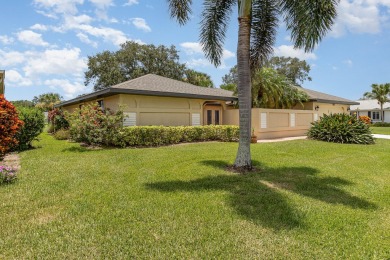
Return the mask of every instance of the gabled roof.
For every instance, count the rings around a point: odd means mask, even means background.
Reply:
[[[354,105],[350,107],[351,111],[355,111],[358,110],[362,111],[371,110],[380,110],[380,105],[377,100],[360,100],[357,102],[361,103],[358,105]],[[390,102],[386,102],[383,106],[384,110],[390,110]]]
[[[303,91],[309,96],[309,100],[312,101],[320,102],[324,103],[341,104],[354,105],[358,105],[359,103],[354,101],[335,96],[320,92],[304,88],[298,88]]]
[[[195,86],[195,85],[164,77],[152,74],[148,74],[138,78],[127,81],[113,86],[103,90],[94,92],[90,94],[84,95],[61,103],[56,106],[60,107],[61,106],[75,104],[81,102],[95,99],[101,97],[111,96],[117,94],[125,94],[144,95],[155,96],[178,97],[202,99],[232,101],[237,100],[232,91],[225,90],[217,88],[210,88]]]

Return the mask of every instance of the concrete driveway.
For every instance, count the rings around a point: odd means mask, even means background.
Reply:
[[[385,139],[390,139],[390,135],[376,134],[372,134],[372,135],[374,138]]]

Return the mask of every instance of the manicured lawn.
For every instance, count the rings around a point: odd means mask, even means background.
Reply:
[[[371,130],[373,134],[381,134],[390,135],[390,127],[371,127]]]
[[[377,140],[377,144],[368,146],[335,144],[306,140],[252,145],[252,151],[258,172],[242,176],[226,171],[226,166],[234,161],[237,143],[211,143],[189,144],[157,148],[131,149],[87,150],[74,143],[59,141],[43,134],[39,148],[21,153],[22,167],[19,180],[15,184],[0,186],[1,207],[0,259],[23,258],[51,259],[108,258],[113,259],[143,258],[175,259],[387,259],[390,255],[390,140]]]

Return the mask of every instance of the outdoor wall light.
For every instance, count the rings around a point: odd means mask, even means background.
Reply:
[[[318,111],[319,110],[319,106],[317,106],[319,105],[315,106],[315,110]]]

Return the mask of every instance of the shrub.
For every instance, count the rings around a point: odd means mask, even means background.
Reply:
[[[359,120],[360,120],[369,125],[371,124],[371,118],[367,116],[359,116]]]
[[[17,174],[15,170],[14,169],[10,167],[2,166],[0,164],[0,184],[3,183],[9,183],[13,181],[17,178]]]
[[[377,122],[375,123],[371,126],[380,127],[390,127],[390,123],[385,122],[381,123],[383,122]]]
[[[317,121],[312,123],[312,126],[309,130],[307,135],[311,139],[321,140],[323,141],[339,143],[371,144],[375,143],[374,142],[369,126],[362,121],[353,116],[345,114],[335,114],[325,115]]]
[[[220,126],[209,125],[211,126],[181,126],[177,127],[163,126],[146,126],[124,127],[119,133],[119,134],[115,140],[114,145],[123,147],[132,146],[157,146],[175,144],[182,142],[191,142],[216,141],[223,141],[225,142],[238,141],[239,135],[239,130],[238,126],[218,125]]]
[[[54,108],[54,109],[48,112],[48,119],[50,123],[51,126],[52,124],[52,133],[56,132],[58,130],[63,129],[67,129],[69,128],[69,124],[65,117],[64,112],[61,110],[57,108]]]
[[[38,135],[43,131],[45,123],[44,116],[43,112],[39,109],[35,108],[21,107],[18,110],[20,119],[24,122],[23,126],[16,135],[18,141],[18,145],[13,149],[18,150],[24,150],[30,148],[33,140],[37,140]]]
[[[58,140],[65,140],[69,139],[70,136],[69,131],[70,130],[65,129],[62,129],[58,130],[58,131],[54,133],[54,138]]]
[[[96,104],[84,105],[81,109],[76,109],[73,113],[65,115],[69,123],[70,137],[73,141],[82,142],[91,145],[112,145],[115,139],[117,138],[119,131],[122,127],[124,115],[123,116],[123,111],[119,110],[115,113],[111,112],[109,109],[103,110]]]
[[[4,95],[0,95],[0,160],[4,155],[8,151],[17,144],[17,140],[15,137],[18,131],[22,127],[23,123],[19,118],[18,114],[14,106],[8,101],[4,97]]]
[[[54,133],[54,125],[50,123],[47,128],[47,133],[52,133],[50,134]]]

